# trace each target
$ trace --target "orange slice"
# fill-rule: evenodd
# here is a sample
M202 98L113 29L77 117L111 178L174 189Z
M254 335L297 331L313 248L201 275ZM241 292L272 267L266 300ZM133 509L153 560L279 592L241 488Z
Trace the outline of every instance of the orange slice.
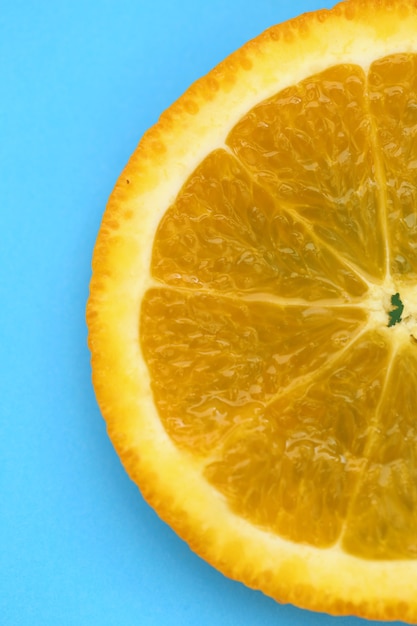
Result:
M316 610L381 619L417 620L417 132L417 4L411 0L350 0L329 11L317 11L272 28L231 56L187 91L144 136L111 195L96 243L87 315L95 391L111 438L127 470L151 505L196 552L226 574L281 601Z

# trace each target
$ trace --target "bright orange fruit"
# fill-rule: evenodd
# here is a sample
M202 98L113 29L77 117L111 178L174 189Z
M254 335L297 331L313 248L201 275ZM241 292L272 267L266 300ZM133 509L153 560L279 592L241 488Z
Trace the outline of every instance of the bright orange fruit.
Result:
M246 45L188 90L143 138L117 184L106 209L94 253L88 321L95 391L111 438L129 474L158 513L201 555L224 573L285 602L315 610L381 619L417 620L417 94L417 3L413 0L349 0L328 11L319 11L274 27Z

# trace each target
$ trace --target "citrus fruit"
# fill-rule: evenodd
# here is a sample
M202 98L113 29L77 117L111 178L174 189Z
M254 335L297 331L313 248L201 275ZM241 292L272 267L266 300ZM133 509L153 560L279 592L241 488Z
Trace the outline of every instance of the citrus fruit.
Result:
M110 196L96 243L87 315L94 387L112 441L130 476L139 486L145 498L197 553L225 574L282 601L315 610L380 619L417 620L417 10L415 0L349 0L329 10L310 13L267 30L194 84L143 137Z

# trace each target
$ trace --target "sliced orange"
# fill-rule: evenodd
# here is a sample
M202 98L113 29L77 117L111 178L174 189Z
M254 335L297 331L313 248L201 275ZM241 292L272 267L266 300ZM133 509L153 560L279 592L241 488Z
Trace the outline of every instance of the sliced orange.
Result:
M111 195L95 248L87 317L95 390L111 438L127 470L151 505L195 551L224 573L281 601L316 610L381 619L417 620L417 4L414 0L350 0L329 11L317 11L272 28L231 56L187 91L144 136Z

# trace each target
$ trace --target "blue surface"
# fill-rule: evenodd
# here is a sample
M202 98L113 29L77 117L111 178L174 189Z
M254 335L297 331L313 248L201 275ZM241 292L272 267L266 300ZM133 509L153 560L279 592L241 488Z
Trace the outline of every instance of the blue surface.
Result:
M355 618L332 618L281 605L226 578L195 556L143 501L136 487L128 480L109 441L92 390L84 320L92 250L106 200L117 177L142 134L186 87L236 48L272 24L307 10L331 6L334 2L261 0L251 3L238 0L184 1L86 0L3 0L0 9L0 268L0 337L2 349L0 380L0 620L1 626L212 626L296 625L355 626L369 623Z

